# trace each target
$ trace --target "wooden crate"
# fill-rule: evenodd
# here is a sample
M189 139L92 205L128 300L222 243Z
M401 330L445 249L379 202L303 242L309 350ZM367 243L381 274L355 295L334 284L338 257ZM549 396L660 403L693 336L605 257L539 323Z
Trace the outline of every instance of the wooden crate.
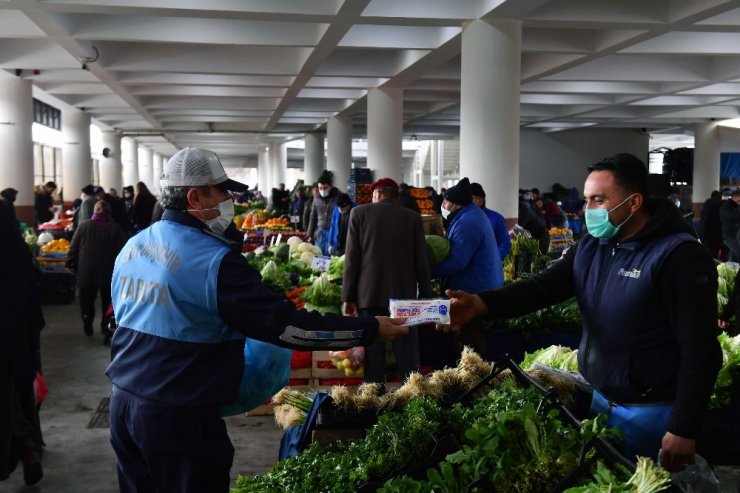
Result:
M336 368L332 362L327 351L314 351L312 358L311 378L314 380L319 379L328 379L345 378L345 375L343 371Z

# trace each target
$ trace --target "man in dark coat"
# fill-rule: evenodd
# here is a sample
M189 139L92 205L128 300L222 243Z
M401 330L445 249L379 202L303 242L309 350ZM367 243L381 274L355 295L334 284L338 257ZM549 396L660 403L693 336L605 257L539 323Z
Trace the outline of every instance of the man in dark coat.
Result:
M700 237L703 244L707 247L714 258L719 258L720 251L723 247L720 214L720 208L722 204L721 193L716 190L711 193L710 198L705 201L702 207L701 214L701 233Z
M50 221L54 216L53 200L52 195L57 188L57 186L54 182L50 181L38 189L34 195L34 207L35 217L37 225Z
M415 199L410 195L409 190L409 186L405 183L401 183L399 186L399 204L415 212L420 213L419 207Z
M724 244L729 250L726 260L732 260L736 261L740 260L740 243L737 238L740 225L740 209L737 204L740 204L740 190L736 190L732 192L730 199L721 205L720 210L720 218L722 238Z
M0 279L7 280L0 283L0 311L3 315L3 320L0 324L0 481L5 480L15 469L20 460L23 465L23 474L26 485L31 485L40 481L43 475L40 459L42 442L33 384L40 367L40 332L45 324L41 308L36 272L32 264L32 255L24 242L16 225L6 213L5 200L0 198Z
M372 185L373 203L360 205L351 209L346 248L342 295L345 316L359 314L365 316L388 315L389 299L415 299L431 297L431 278L421 216L399 205L397 183L389 178L382 178ZM419 341L416 329L411 328L408 336L392 342L399 372L403 378L420 368ZM381 341L365 348L365 382L384 383L385 344Z

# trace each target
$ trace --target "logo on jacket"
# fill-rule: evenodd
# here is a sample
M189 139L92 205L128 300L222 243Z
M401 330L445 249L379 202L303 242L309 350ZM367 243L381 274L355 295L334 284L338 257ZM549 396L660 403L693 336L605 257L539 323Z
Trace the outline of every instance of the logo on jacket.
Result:
M621 276L635 279L639 279L641 274L641 270L639 269L634 268L630 270L627 270L623 268L622 268L618 271L618 275Z

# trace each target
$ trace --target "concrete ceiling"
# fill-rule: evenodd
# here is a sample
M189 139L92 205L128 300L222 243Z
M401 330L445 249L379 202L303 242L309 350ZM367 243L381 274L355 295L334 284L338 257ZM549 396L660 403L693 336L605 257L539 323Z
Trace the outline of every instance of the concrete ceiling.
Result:
M101 126L141 137L142 144L167 156L184 145L203 146L236 160L255 154L260 143L298 138L306 131L323 129L329 116L352 116L358 136L363 134L366 120L365 98L369 87L404 88L404 133L422 138L456 135L459 130L460 58L462 24L473 19L515 18L523 21L522 50L521 125L550 131L589 126L643 128L651 132L670 132L702 121L740 117L740 1L717 0L209 0L0 0L0 69L33 81L37 93L88 112Z

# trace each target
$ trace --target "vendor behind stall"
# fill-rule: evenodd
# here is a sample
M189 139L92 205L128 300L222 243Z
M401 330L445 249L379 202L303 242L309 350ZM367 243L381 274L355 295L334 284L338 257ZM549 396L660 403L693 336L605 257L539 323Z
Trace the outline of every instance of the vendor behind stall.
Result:
M674 205L664 199L648 199L647 188L648 172L643 162L630 154L619 154L589 167L584 192L586 203L585 218L589 233L557 262L537 276L501 288L472 295L461 291L446 291L452 299L452 330L463 327L476 317L507 318L522 315L576 296L583 318L583 332L578 355L579 370L595 389L591 409L592 413L607 413L608 423L624 432L626 453L632 458L636 454L655 458L662 448L662 466L674 472L694 461L695 442L721 362L721 352L716 337L717 273L706 249L698 242Z

